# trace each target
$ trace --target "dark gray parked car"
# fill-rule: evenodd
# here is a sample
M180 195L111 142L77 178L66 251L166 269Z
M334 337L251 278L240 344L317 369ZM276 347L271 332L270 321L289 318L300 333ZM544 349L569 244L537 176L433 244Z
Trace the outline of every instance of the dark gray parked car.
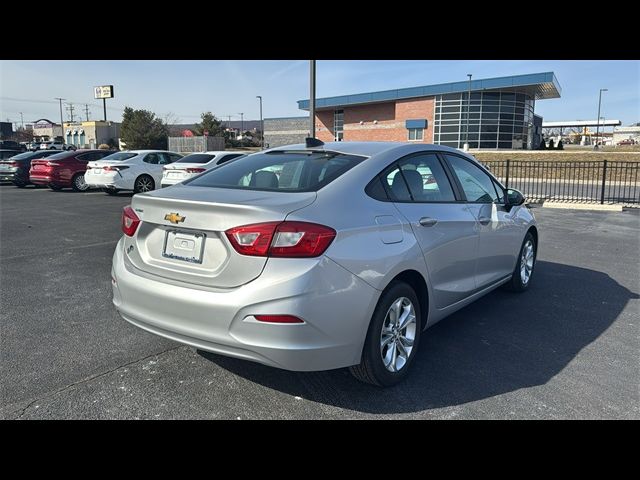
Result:
M48 151L29 152L19 153L13 151L14 155L6 159L0 160L0 181L10 181L20 188L32 183L29 180L29 172L32 160L44 158L61 152L54 150L46 150Z

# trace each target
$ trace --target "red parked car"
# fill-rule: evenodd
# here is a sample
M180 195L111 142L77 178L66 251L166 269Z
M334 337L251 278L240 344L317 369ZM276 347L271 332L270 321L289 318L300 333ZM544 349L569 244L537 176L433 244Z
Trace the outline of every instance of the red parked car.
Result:
M107 150L77 150L63 152L49 156L45 159L35 160L31 161L31 167L29 173L29 179L31 183L38 185L47 185L53 190L57 191L66 188L72 188L76 191L85 191L88 187L84 180L84 175L89 161L97 161L114 152Z

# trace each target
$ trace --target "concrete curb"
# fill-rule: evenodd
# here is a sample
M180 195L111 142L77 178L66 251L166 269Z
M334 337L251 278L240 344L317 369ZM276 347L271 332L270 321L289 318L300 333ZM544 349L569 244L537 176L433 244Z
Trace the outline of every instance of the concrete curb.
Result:
M541 206L547 208L565 209L586 210L603 211L618 212L622 212L623 206L618 204L614 205L600 204L584 204L576 203L554 202L545 201Z

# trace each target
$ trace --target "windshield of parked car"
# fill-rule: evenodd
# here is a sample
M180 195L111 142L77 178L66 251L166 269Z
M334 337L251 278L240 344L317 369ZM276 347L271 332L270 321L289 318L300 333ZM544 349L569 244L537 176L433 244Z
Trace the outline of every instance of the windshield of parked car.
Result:
M321 151L272 151L272 152L252 154L238 161L232 161L183 183L192 186L277 191L300 192L316 191L331 182L362 161L366 157Z
M208 154L199 153L195 154L191 154L184 157L176 161L175 163L206 163L213 159L216 156L213 154Z
M138 153L128 152L117 152L110 155L106 156L101 159L102 160L121 161L126 160L135 156L139 154Z

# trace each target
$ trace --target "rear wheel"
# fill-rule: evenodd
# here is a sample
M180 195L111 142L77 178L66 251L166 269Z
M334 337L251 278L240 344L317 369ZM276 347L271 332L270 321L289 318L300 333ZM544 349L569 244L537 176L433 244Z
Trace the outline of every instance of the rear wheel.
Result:
M114 188L103 188L102 191L108 194L113 196L118 194L119 190Z
M73 178L72 183L72 187L74 191L85 191L88 189L88 185L86 183L84 179L84 173L77 173Z
M351 373L360 381L384 387L391 386L403 380L407 375L416 355L422 330L420 305L417 297L412 287L402 281L391 285L381 297L372 317L367 334L360 364L350 367Z
M57 191L61 191L63 187L57 185L51 184L50 183L49 188L52 190Z
M134 193L142 193L154 190L155 188L155 184L153 178L147 175L140 175L136 180L134 186Z
M534 271L535 264L537 253L537 246L534 238L531 232L528 232L523 241L515 268L510 281L504 285L506 289L515 292L522 292L528 289L531 282Z
M21 188L27 187L26 186L27 184L25 182L19 181L14 181L13 183L16 187Z

